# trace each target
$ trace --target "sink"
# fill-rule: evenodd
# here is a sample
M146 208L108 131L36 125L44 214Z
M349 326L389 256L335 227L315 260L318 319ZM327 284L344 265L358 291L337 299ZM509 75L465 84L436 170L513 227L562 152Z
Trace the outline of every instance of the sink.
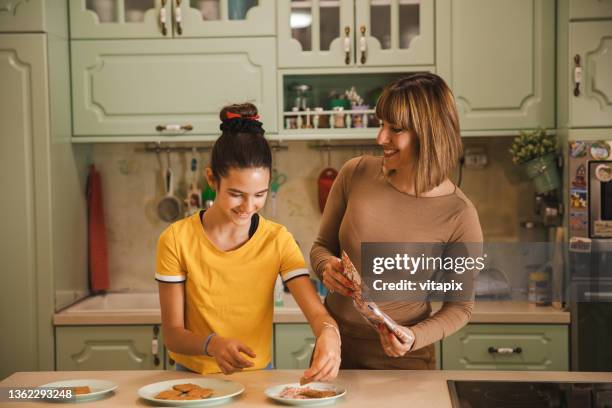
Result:
M146 293L110 293L102 295L98 295L90 297L76 304L68 309L67 312L76 313L117 312L133 313L136 312L157 312L160 310L159 297L157 292L150 292Z

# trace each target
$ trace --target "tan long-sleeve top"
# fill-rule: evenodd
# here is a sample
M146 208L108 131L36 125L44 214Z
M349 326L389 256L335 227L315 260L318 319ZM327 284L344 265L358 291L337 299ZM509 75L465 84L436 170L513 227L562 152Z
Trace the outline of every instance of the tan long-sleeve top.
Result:
M326 261L332 256L339 257L341 250L345 250L359 271L361 270L361 242L443 243L458 242L482 242L482 232L477 213L473 205L458 187L452 194L436 197L417 197L399 191L390 184L382 173L382 157L361 156L350 160L342 167L329 195L321 222L318 236L311 250L310 256L312 265L320 279ZM432 316L429 302L396 302L379 303L380 308L401 325L412 327L416 338L413 350L427 346L458 330L468 322L473 308L473 301L445 302L440 310ZM352 299L335 293L329 293L325 303L337 320L345 334L362 338L378 338L377 334L358 313L353 306Z

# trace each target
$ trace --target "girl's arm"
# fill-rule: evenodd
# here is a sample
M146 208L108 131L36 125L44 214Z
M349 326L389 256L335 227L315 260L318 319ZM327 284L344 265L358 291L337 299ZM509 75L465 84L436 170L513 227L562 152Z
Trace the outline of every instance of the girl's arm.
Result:
M185 282L175 283L166 283L158 282L162 322L162 330L165 344L171 351L182 354L189 355L200 355L205 354L204 348L204 344L209 333L204 335L191 332L184 327L184 305L185 299L184 290Z
M316 344L313 356L311 367L304 372L304 377L312 381L324 381L333 379L337 376L340 364L341 356L340 350L341 344L340 334L336 322L328 313L323 305L310 280L307 276L301 276L287 281L287 286L296 300L308 321L316 337Z

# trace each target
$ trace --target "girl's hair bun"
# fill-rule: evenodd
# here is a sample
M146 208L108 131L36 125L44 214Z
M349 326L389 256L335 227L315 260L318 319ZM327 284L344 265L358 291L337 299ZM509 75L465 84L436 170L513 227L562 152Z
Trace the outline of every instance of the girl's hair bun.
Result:
M232 134L239 133L247 133L261 135L265 132L260 121L257 120L258 116L258 111L254 104L248 103L241 104L234 104L226 106L221 110L220 115L221 122L220 129L223 133L228 133Z

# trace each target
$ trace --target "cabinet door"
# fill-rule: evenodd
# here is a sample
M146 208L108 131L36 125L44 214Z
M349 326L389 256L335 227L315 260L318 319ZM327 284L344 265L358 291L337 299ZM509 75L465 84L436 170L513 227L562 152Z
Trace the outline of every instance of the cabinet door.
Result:
M450 45L450 76L448 80L454 92L460 117L461 128L467 130L504 130L554 126L554 89L555 67L554 54L555 0L453 0L450 4L451 23L448 29Z
M187 134L204 135L219 135L219 111L225 104L247 101L252 102L258 107L267 131L276 132L276 91L274 38L247 38L243 39L200 39L124 41L72 41L73 107L74 135L145 135L164 134L155 129L160 125L191 125L193 129Z
M341 67L354 64L354 0L284 0L278 2L278 33L279 67Z
M570 62L571 66L570 73L574 73L574 63L576 56L580 56L580 63L583 69L582 82L579 87L579 96L574 95L575 85L570 77L570 123L572 127L608 127L612 125L612 22L608 21L602 22L582 22L570 23Z
M315 345L316 339L308 324L275 324L274 343L274 365L276 369L305 369L309 367L310 363L310 359Z
M172 38L172 20L171 0L70 0L70 20L71 38L78 39L137 38Z
M570 19L599 19L612 17L612 0L570 0Z
M356 57L357 65L377 66L434 65L434 0L356 0Z
M470 324L458 332L448 337L443 340L442 355L443 360L442 367L446 370L540 370L565 371L569 369L568 328L564 325L546 325Z
M44 168L46 160L36 154L45 150L49 136L48 94L45 34L2 34L0 38L0 87L1 91L0 106L0 190L5 192L0 205L0 222L2 229L0 236L0 254L3 282L0 288L0 325L3 329L0 351L0 379L18 371L35 371L40 369L38 343L39 339L37 303L39 299L37 285L40 279L46 282L50 266L37 255L37 249L43 253L48 242L46 238L42 243L40 237L45 238L45 225L37 225L37 205L42 205L46 196L43 191L37 191L34 167L37 163ZM37 270L42 276L37 278Z
M65 327L61 326L56 328L56 359L57 370L152 370L163 369L163 344L159 326L75 326ZM154 351L157 346L157 355Z
M5 32L39 32L44 31L44 7L43 0L31 0L27 1L21 0L0 0L0 31Z
M180 24L174 24L174 37L228 37L273 36L276 31L275 20L276 9L274 0L180 0L181 18Z

